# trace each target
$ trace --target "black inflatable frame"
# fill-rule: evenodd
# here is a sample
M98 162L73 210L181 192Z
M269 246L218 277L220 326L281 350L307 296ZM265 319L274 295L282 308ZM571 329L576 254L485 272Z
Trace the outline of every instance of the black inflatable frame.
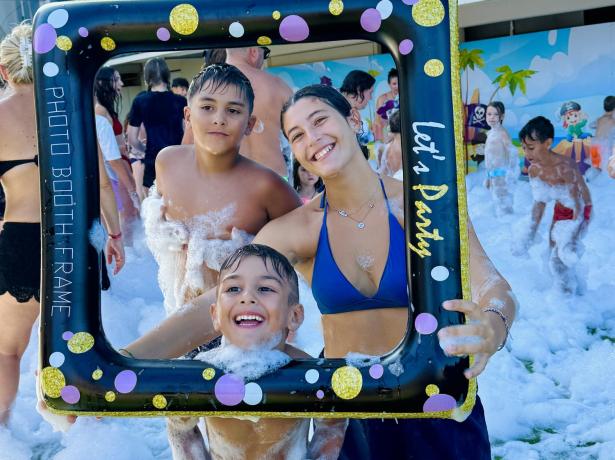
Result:
M463 322L463 315L441 309L443 300L469 297L468 248L457 53L456 1L433 0L306 0L142 1L51 2L38 10L34 22L34 59L42 199L42 301L40 361L42 393L52 412L105 415L237 414L300 417L431 417L464 419L473 408L477 383L462 376L469 358L446 357L438 344L436 329ZM118 354L105 339L100 316L100 252L90 234L99 222L99 192L92 90L95 71L114 55L135 52L330 41L358 39L375 41L393 56L399 73L405 188L405 226L411 290L415 311L409 315L408 334L396 349L369 367L353 367L341 359L295 360L275 373L246 384L200 361L132 360Z

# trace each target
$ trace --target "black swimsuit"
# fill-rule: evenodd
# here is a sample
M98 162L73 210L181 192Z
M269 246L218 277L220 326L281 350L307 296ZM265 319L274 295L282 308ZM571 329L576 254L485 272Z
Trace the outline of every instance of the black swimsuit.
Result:
M38 166L38 157L37 155L30 159L14 160L0 161L0 178L7 172L14 167L20 165L29 163L33 163Z

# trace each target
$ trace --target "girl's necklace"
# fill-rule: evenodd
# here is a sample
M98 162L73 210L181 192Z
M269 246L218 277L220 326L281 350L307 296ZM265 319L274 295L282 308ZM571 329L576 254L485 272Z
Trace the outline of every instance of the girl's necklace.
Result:
M348 218L356 223L356 227L361 230L365 228L365 220L371 211L375 206L373 199L377 192L371 195L367 201L363 203L360 207L355 210L351 211L347 211L343 209L339 209L334 207L330 205L332 209L336 211L342 218ZM360 219L355 219L352 215L362 210L368 204L368 208L364 216Z

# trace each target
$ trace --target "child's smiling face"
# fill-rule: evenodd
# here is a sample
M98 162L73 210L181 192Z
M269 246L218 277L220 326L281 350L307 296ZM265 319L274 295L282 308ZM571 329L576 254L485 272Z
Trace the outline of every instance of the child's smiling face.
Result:
M261 346L279 336L279 342L272 344L274 348L283 349L289 331L297 329L303 321L303 307L299 304L289 305L290 287L288 281L282 278L270 265L258 257L250 256L241 260L237 267L222 272L218 289L217 302L211 306L211 314L215 329L223 334L226 341L240 348L251 349Z

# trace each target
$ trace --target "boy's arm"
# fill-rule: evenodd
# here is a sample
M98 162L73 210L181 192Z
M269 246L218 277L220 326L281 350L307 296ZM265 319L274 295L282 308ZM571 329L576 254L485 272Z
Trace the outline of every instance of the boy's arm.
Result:
M208 460L211 458L206 448L203 437L198 426L199 418L175 417L169 417L167 420L167 434L172 453L173 460Z
M546 203L538 201L534 201L531 213L530 226L529 232L530 242L534 238L535 234L544 214Z
M263 202L266 207L269 219L273 220L288 213L294 209L300 207L302 203L299 197L293 188L283 179L279 177L276 173L270 172L266 182L263 187Z
M308 446L308 459L313 460L337 460L343 444L348 423L347 419L320 418L322 419L313 419L314 425L314 431L313 436Z

